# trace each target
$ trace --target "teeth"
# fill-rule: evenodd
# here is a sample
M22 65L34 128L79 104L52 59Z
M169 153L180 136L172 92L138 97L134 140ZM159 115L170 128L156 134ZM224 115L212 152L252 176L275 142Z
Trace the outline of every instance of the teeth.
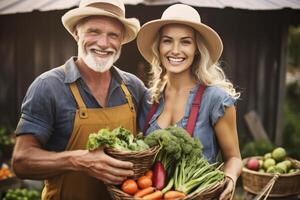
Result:
M94 49L94 52L100 55L108 55L110 52L100 50Z
M172 57L168 57L168 61L169 60L171 64L178 64L184 61L184 58L178 58Z
M170 56L169 60L175 62L180 62L184 60L183 58L171 58Z

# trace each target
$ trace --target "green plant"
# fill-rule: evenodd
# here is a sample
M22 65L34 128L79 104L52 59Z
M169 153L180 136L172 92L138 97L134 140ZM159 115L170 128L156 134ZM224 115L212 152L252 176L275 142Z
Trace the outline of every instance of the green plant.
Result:
M11 129L4 127L0 127L0 145L7 145L5 146L14 145L15 143L15 139L12 135L11 133L12 133Z
M299 66L300 64L300 28L299 26L297 27L290 27L289 32L289 64L293 66Z
M299 124L300 118L300 107L297 102L300 100L299 96L295 98L295 96L293 97L292 98L290 94L286 99L284 107L284 120L283 141L283 146L287 151L289 156L296 159L300 160L300 153L299 149L300 143L300 122Z
M261 156L268 152L272 151L274 149L275 145L269 141L264 139L261 140L253 141L246 143L242 149L241 153L243 158L247 157L256 156Z
M142 151L150 148L149 147L141 138L137 137L139 136L136 137L128 130L122 127L118 127L111 131L107 129L102 129L100 130L96 133L91 133L88 140L87 147L90 151L94 150L102 146L106 146L114 148L119 150L126 151Z
M287 154L291 157L300 160L300 153L299 149L300 143L300 103L299 105L300 97L300 79L299 75L300 71L300 26L296 27L290 27L289 32L288 57L288 65L287 69L289 74L291 77L289 80L287 77L286 94L284 105L284 117L283 142L283 146L287 150Z
M39 200L41 195L39 191L31 189L24 188L22 189L19 188L15 189L9 189L6 194L3 200Z

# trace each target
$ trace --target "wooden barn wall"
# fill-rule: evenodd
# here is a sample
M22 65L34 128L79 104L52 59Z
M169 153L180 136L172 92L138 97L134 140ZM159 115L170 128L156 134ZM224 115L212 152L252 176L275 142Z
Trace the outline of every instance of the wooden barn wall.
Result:
M283 84L285 71L284 64L284 58L286 50L288 24L295 20L295 16L300 14L289 11L255 11L235 10L228 8L222 10L218 9L198 8L203 21L211 26L220 34L224 44L224 50L221 61L221 65L227 74L229 79L235 84L242 95L237 104L237 115L240 138L243 142L250 138L249 133L243 119L244 114L252 110L257 111L270 137L274 139L276 131L280 129L278 122L281 117L281 108L284 92L279 91ZM66 10L61 11L37 12L0 16L0 56L1 60L0 71L0 107L1 111L0 124L8 123L15 126L20 114L20 106L27 89L34 78L48 69L61 65L71 56L77 54L77 45L61 24L60 18ZM142 59L137 50L135 42L124 46L121 57L116 65L125 70L135 73L137 64ZM167 6L127 6L127 16L140 18L141 24L147 21L160 17L162 12Z

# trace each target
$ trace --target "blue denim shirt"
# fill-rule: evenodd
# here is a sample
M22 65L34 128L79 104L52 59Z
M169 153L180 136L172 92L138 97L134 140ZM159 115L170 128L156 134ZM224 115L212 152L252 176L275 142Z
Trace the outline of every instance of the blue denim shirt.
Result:
M200 108L194 131L193 136L194 137L199 139L203 145L203 154L206 159L211 163L216 162L217 157L219 152L219 148L217 140L214 129L214 126L218 119L224 115L225 111L225 107L234 105L235 101L229 94L222 89L218 87L212 86L207 86L203 95ZM190 91L190 92L187 104L185 108L185 112L183 118L177 122L176 126L186 128L188 119L191 109L193 100L199 87L199 84ZM149 122L149 126L145 134L148 134L157 129L161 129L157 123L157 119L163 111L164 103L164 95L161 95L160 103L157 110ZM139 117L139 127L143 130L144 123L151 106L148 102L149 97L149 93L144 96L142 111Z
M65 148L71 135L77 106L68 84L76 81L81 95L85 104L89 108L97 108L101 107L93 96L81 77L80 73L75 63L77 57L71 57L65 64L65 73L62 67L57 67L38 76L30 86L22 103L20 120L16 128L16 135L18 136L24 134L33 134L39 141L44 148L53 151L63 151ZM145 93L146 89L142 81L132 74L122 71L115 67L116 70L131 93L136 110L140 101ZM121 105L127 103L125 96L117 79L113 77L110 84L106 107L111 107Z

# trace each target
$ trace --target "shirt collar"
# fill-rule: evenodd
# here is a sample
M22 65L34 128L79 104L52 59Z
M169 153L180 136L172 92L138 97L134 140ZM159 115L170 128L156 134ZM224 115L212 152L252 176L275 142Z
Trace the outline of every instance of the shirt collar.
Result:
M77 57L73 56L75 57L72 57L68 60L67 61L64 65L65 74L65 78L64 83L72 83L79 79L80 77L81 79L81 75L78 69L76 64L75 63L76 59L77 61Z
M74 82L80 78L81 78L81 75L75 62L77 59L76 55L67 60L65 64L64 63L65 69L65 77L64 82L66 83L70 83ZM114 68L117 75L122 78L123 82L127 85L129 84L129 81L126 75L124 77L124 73L121 70L114 66L111 66ZM112 80L112 84L113 88L115 88L119 86L118 82L114 76L114 74L113 73Z

